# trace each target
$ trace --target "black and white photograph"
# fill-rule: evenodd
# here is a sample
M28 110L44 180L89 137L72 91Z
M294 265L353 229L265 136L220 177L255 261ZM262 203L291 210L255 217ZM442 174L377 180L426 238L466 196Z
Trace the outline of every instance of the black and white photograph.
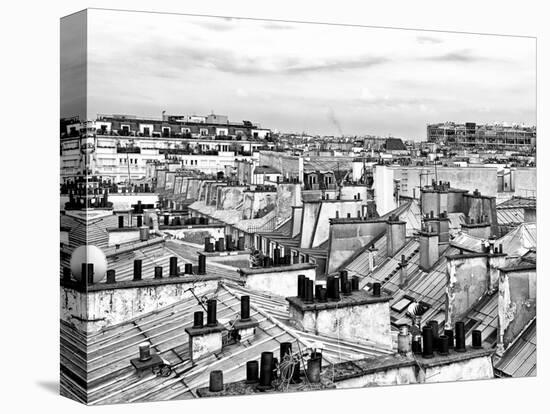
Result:
M543 2L400 0L390 2L307 0L210 0L202 3L177 0L63 0L53 3L23 0L3 6L1 83L3 131L2 228L2 412L110 413L193 412L269 414L425 413L430 412L544 413L548 375L545 264L547 147L549 35Z
M61 19L60 220L61 394L90 405L534 376L537 372L536 310L537 260L536 217L536 42L534 38L139 12L88 9Z

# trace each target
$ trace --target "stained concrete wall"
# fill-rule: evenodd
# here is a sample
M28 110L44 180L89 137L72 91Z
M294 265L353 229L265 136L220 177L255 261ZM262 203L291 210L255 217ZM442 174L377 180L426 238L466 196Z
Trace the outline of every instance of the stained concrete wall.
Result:
M301 188L300 184L279 184L277 187L276 206L277 216L277 222L281 223L292 216L292 206L299 206L302 204L301 197Z
M156 172L157 183L156 184L157 188L162 189L164 189L166 181L166 178L167 170L161 170L157 169Z
M225 187L218 187L218 194L216 202L216 209L221 210L241 209L243 207L244 199L244 190L247 188L243 186L229 186Z
M246 274L245 287L254 290L284 297L296 296L297 292L297 278L301 273L311 280L316 281L316 275L315 268L293 270L289 267L285 266L280 269L288 269L283 272L272 271L268 268L259 273L250 274Z
M513 271L501 272L499 284L499 302L498 306L499 324L499 338L506 347L518 336L525 327L536 315L536 269L519 269Z
M112 231L108 231L109 238L108 243L109 246L113 246L117 244L121 244L126 243L137 241L139 240L140 236L139 228L126 228L120 231L118 230Z
M276 206L277 192L253 192L249 191L244 193L243 208L243 214L242 218L245 220L257 218L255 215L263 209L266 213L273 210Z
M199 198L199 194L202 181L202 180L198 179L194 179L190 178L189 180L188 178L188 184L186 197L187 199L191 199L198 200Z
M492 360L491 356L486 356L484 357L480 357L445 365L440 365L433 367L426 368L425 375L419 378L422 382L428 383L449 382L471 380L490 379L494 378L494 374Z
M516 168L512 170L512 179L514 191L514 195L521 196L537 196L537 179L536 168L530 168L526 167L524 168Z
M173 193L174 188L176 173L171 171L166 174L166 178L165 185L164 187L166 191L172 191Z
M388 349L392 349L392 343L389 302L373 303L320 310L310 310L302 311L296 307L291 305L290 310L291 318L298 328L306 331L354 341L370 341Z
M489 277L487 257L479 255L475 256L465 255L462 259L457 256L447 258L447 298L448 302L446 323L447 327L454 326L454 322L461 320L473 305L486 293L489 288Z
M335 382L337 389L357 388L375 386L404 385L418 383L414 366L406 366L408 367L395 368L378 371L364 375Z
M335 271L362 248L370 244L374 239L382 234L386 231L386 222L381 220L374 220L372 221L352 221L344 223L334 223L330 225L330 237L328 267L327 272L331 273Z
M79 330L92 333L106 327L118 324L155 310L168 306L178 301L194 297L187 289L194 287L194 293L199 297L214 290L218 284L217 280L193 282L124 289L114 289L82 293L69 288L61 287L60 297L61 305L61 319L73 325Z

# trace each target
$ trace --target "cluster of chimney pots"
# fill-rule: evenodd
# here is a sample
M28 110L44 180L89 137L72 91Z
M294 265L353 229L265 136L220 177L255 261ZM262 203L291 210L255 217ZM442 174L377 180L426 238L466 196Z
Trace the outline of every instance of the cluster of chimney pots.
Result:
M81 283L85 285L90 285L94 284L93 278L94 274L94 263L81 263L81 273L82 274ZM202 275L206 274L206 260L205 256L199 255L199 263L195 273L191 263L185 263L183 275L191 275L195 274ZM178 265L178 259L175 255L169 258L169 277L179 277L181 273L180 268ZM136 281L142 280L142 259L135 259L133 263L133 280ZM116 273L114 269L109 269L106 273L106 283L111 284L116 283ZM154 266L154 279L163 279L163 266ZM63 280L68 282L71 278L71 269L68 267L63 267Z
M259 362L255 360L249 360L246 364L246 384L255 385L258 390L263 391L271 389L274 381L280 378L293 384L302 383L300 372L302 357L296 358L293 355L291 342L281 342L279 349L279 358L275 357L274 352L266 351L261 353ZM321 368L322 356L321 352L313 350L309 356L305 373L307 380L311 383L319 383L321 379ZM223 374L221 370L210 371L209 392L220 392L224 390ZM217 325L217 299L208 299L207 304L207 316L206 327L212 327ZM240 321L250 321L250 299L249 295L243 295L240 302L241 306ZM204 328L204 311L196 311L194 315L193 328Z
M176 215L164 214L163 217L163 225L168 226L173 225L171 226L190 225L208 225L210 220L206 217L191 217L185 218L180 215Z
M349 279L347 270L341 270L338 276L328 275L326 282L326 286L319 284L314 285L314 281L309 279L304 275L298 275L297 295L304 303L308 303L334 301L339 301L342 293L343 296L351 296L354 291L359 291L359 277L355 276ZM381 283L374 283L372 287L372 295L379 298L381 294Z
M401 325L398 337L398 353L405 354L412 353L428 359L434 357L436 352L440 355L444 356L449 354L449 350L452 349L456 352L466 352L466 335L464 322L460 321L455 323L455 329L445 329L442 335L439 334L439 322L436 320L430 320L422 328L421 334L412 337L412 342L408 325ZM472 330L472 342L471 347L474 349L482 349L482 334L480 330Z
M232 235L226 235L225 238L223 237L220 238L213 243L211 237L206 237L205 240L204 251L208 253L215 252L222 252L241 251L245 250L245 237L243 236L238 237L236 245Z

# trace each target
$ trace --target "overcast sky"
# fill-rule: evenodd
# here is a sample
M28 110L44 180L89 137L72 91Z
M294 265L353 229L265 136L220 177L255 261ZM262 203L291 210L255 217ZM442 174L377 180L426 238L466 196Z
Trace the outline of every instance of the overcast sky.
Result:
M169 114L226 114L233 121L250 120L268 128L289 132L307 132L317 134L375 134L425 140L427 123L444 121L507 122L536 124L535 39L524 38L280 22L97 10L90 10L88 18L88 116L94 118L99 113L109 113L160 116L163 109Z

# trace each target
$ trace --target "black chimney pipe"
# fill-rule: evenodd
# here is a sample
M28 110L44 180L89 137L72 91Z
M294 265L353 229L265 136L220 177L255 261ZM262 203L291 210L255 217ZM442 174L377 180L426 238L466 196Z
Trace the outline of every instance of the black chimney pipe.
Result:
M198 262L198 273L199 275L203 275L206 274L206 258L204 255L200 254L199 253Z
M118 216L118 228L123 228L124 226L124 217L122 216Z
M448 344L450 348L454 348L454 331L451 329L445 329L444 331L444 335L447 336L448 340Z
M241 296L241 320L246 321L250 320L250 296L246 295L242 295L244 296Z
M168 226L169 224L169 217L170 219L169 215L164 215L164 225Z
M208 300L207 301L207 326L213 326L217 325L217 303L215 299L210 299Z
M198 311L194 312L194 319L193 328L202 328L204 323L204 316L203 311Z
M430 326L424 326L422 332L423 343L423 347L422 356L425 358L431 358L434 356L433 351L433 334L432 327Z
M275 267L280 266L280 249L278 248L274 248L273 253L273 257L274 265Z
M464 352L466 351L465 342L465 329L464 322L456 322L455 325L455 351L460 352Z
M332 299L336 301L339 301L340 299L340 282L339 277L334 277L332 283L333 295Z
M107 278L106 283L111 284L116 283L116 274L114 269L111 269L107 270ZM70 273L69 276L70 278Z
M441 355L448 355L449 353L449 338L445 335L440 335L438 339L438 353Z
M310 303L313 302L313 286L314 282L308 278L306 278L305 281L305 289L304 302Z
M224 386L223 379L223 371L220 370L210 371L210 375L209 390L211 392L219 392L223 391Z
M265 389L271 387L272 376L273 368L273 352L262 352L261 356L260 371L259 386Z
M246 366L246 382L247 384L258 383L259 365L258 361L253 360L255 361L247 361Z
M429 320L428 325L432 328L433 338L433 347L436 349L440 348L439 347L439 324L437 320Z
M375 282L374 284L373 282L372 288L373 296L378 297L382 296L381 295L381 285L379 282Z
M342 270L339 272L340 278L340 289L343 293L344 292L344 288L347 280L348 280L348 273L346 270Z
M327 276L326 284L327 294L327 298L329 299L333 299L334 297L334 276Z
M142 260L140 259L135 259L134 261L133 280L141 280L142 276Z
M472 333L472 348L477 349L483 348L482 347L482 334L480 330L473 330Z
M155 266L154 271L154 278L157 279L162 279L163 275L163 270L162 266Z
M412 352L415 354L420 354L422 353L422 349L421 340L420 342L419 338L414 338L412 341Z
M178 276L177 265L178 260L176 256L172 256L169 260L169 276L173 277Z
M302 299L303 299L305 291L305 275L301 274L299 275L298 276L298 289L297 296Z
M327 300L327 289L325 288L321 288L319 291L319 301L322 302L326 302Z
M352 284L352 291L356 291L359 290L359 277L355 276L353 276L351 280Z
M143 217L140 215L138 215L137 218L137 227L141 227L143 223Z
M345 296L349 296L352 294L352 290L351 281L347 280L346 280L344 284L343 293Z
M192 267L192 263L185 263L184 268L184 273L187 274L192 274L193 272Z

